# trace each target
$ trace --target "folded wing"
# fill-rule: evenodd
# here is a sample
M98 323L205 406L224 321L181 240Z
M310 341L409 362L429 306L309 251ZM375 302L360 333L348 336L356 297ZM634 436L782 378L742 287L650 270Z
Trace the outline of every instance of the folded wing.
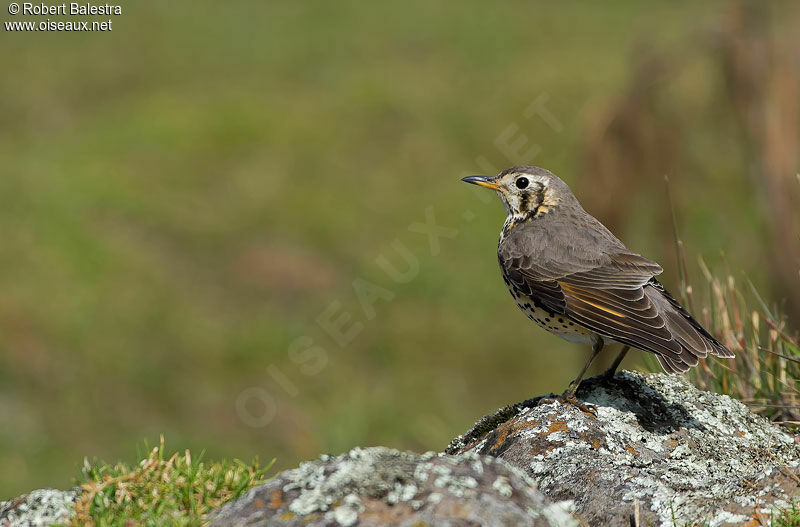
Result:
M663 269L657 264L618 245L613 253L600 254L591 258L540 258L538 263L531 257L516 251L499 251L499 257L507 278L521 291L535 299L548 309L566 315L579 324L601 335L625 344L654 353L665 370L672 373L685 371L709 354L721 357L733 357L732 353L707 332L663 287L655 278Z

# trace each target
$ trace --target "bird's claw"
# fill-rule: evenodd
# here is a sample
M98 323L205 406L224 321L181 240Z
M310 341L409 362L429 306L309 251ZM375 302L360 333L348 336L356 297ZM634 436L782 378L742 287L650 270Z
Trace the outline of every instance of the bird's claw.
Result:
M561 401L567 404L571 404L576 407L583 412L592 416L597 417L596 406L590 403L585 403L577 399L574 394L572 395L563 395L560 397Z
M587 414L596 417L597 415L596 410L597 406L590 403L585 403L579 400L574 394L570 394L568 389L565 393L558 396L550 397L545 397L539 400L538 405L556 403L565 404L569 404L576 407L581 411Z

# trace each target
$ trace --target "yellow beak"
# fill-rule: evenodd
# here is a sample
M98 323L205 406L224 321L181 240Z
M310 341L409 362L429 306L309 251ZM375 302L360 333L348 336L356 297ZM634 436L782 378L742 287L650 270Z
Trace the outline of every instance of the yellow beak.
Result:
M470 176L462 178L462 181L477 185L494 190L500 190L501 186L493 182L491 178L483 176Z

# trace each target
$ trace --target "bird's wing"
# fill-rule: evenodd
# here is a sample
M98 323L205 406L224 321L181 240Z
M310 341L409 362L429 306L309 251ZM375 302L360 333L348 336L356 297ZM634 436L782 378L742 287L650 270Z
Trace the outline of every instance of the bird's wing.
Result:
M710 353L722 356L730 353L707 333L661 286L653 276L663 271L659 265L641 256L626 250L623 245L617 252L593 255L593 259L573 258L567 250L562 258L551 254L547 257L541 255L536 259L515 251L500 251L499 256L507 277L516 288L540 302L548 309L566 315L579 324L599 334L629 345L655 353L665 370L672 372L684 371Z

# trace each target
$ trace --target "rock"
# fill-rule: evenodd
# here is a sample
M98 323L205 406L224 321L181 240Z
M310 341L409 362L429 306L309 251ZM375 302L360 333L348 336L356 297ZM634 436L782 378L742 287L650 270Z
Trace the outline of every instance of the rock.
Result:
M523 470L538 484L539 490L552 500L571 500L575 505L575 515L591 526L629 526L634 509L638 506L641 525L667 526L702 523L711 527L740 525L764 514L767 518L774 507L786 506L800 489L800 450L792 437L732 398L700 391L679 376L620 372L612 379L593 378L583 382L577 397L596 406L596 416L570 405L536 398L504 409L479 421L471 431L453 441L446 451L450 454L474 453L495 456Z
M570 503L552 503L535 490L525 474L500 460L474 454L453 456L430 453L421 455L401 452L381 447L363 449L358 448L338 457L323 456L318 460L301 464L299 468L283 472L267 483L252 489L239 499L226 505L211 515L211 525L220 527L262 525L278 526L375 527L388 525L413 527L424 526L454 527L471 525L494 526L578 527L578 522L569 514Z
M0 502L0 527L45 527L55 524L68 522L74 513L74 507L80 495L80 489L74 489L67 491L52 489L39 489L5 502Z

